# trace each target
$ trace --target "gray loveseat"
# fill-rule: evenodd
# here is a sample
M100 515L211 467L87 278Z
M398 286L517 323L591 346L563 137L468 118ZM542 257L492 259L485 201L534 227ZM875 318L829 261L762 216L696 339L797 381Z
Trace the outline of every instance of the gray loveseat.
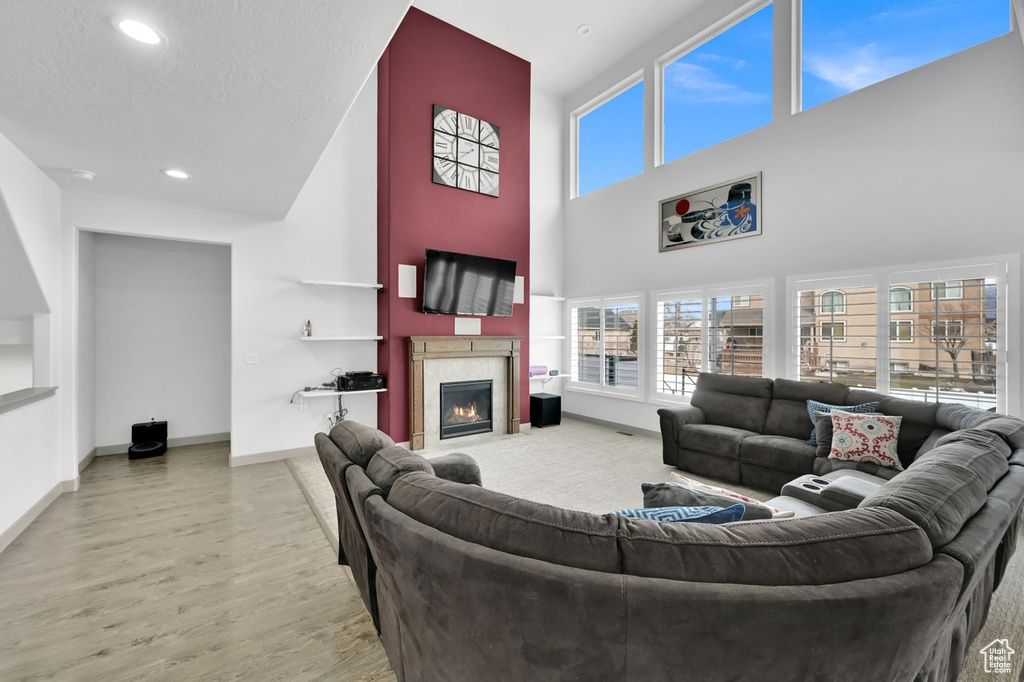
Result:
M955 680L968 647L987 615L991 596L1013 551L1024 488L1024 461L1001 434L973 428L934 448L932 465L924 459L849 509L788 519L722 525L670 524L554 508L491 491L479 485L479 471L465 454L432 461L393 445L384 433L347 421L315 442L338 499L342 560L350 564L396 674L403 682L713 680ZM935 485L944 476L954 476L961 486L952 492Z

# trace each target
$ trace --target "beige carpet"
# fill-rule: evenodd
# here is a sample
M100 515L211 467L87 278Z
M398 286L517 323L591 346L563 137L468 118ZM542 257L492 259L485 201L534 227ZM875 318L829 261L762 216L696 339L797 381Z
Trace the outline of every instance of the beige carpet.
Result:
M642 435L628 436L610 428L570 419L563 419L561 426L530 430L520 435L493 437L481 440L460 439L458 445L422 452L427 458L454 451L469 453L480 465L485 486L490 489L537 502L595 513L604 513L622 508L643 506L640 483L668 481L677 469L661 464L661 439ZM995 595L987 623L972 645L959 682L1024 679L1024 530L1022 525L1022 537L1003 582ZM316 456L290 459L287 463L332 545L337 548L337 524L333 493ZM1007 638L1016 651L1012 675L992 675L984 672L979 649L993 640ZM772 495L731 484L725 486L764 501Z

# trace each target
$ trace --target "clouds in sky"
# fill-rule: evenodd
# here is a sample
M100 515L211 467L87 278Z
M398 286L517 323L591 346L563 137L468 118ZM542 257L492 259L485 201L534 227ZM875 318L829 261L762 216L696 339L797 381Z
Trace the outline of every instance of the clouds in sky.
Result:
M911 65L909 59L882 55L875 44L871 44L834 54L804 54L804 69L808 72L830 84L845 93L851 92L881 81L906 71Z
M720 103L747 104L764 102L771 96L767 93L760 93L747 90L736 84L720 77L713 69L697 64L680 60L675 62L666 68L667 95L681 99L691 103ZM732 68L742 68L743 64L737 67L735 60L725 60L731 62Z

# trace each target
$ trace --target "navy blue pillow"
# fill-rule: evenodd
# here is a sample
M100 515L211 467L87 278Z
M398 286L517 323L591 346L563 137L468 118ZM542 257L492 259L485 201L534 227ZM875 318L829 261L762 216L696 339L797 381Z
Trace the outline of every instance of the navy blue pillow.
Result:
M615 514L632 518L645 519L662 522L689 522L694 523L717 524L727 523L741 520L746 510L745 505L739 503L728 507L708 506L681 506L616 510Z
M808 443L813 446L817 445L815 421L815 413L818 412L829 414L834 410L840 410L844 412L857 413L870 413L877 412L880 405L880 401L874 401L854 406L832 405L812 400L807 400L807 409L812 425L812 431Z

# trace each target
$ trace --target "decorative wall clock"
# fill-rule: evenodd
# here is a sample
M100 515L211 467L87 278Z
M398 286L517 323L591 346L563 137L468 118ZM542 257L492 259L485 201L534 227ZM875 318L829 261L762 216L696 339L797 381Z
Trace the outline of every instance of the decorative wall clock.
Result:
M499 126L436 104L433 108L433 182L439 184L497 197L499 188L500 131Z

